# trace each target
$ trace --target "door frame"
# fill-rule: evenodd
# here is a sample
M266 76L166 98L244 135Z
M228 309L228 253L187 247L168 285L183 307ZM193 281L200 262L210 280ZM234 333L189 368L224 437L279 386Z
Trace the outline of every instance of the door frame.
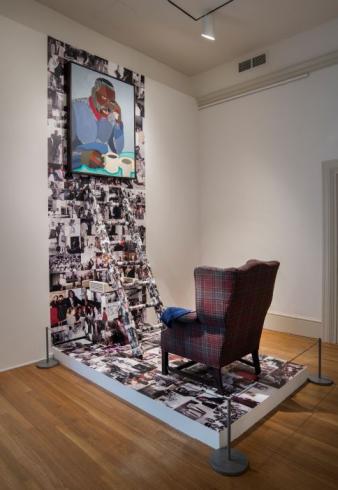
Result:
M337 208L338 202L338 160L330 160L322 163L323 191L323 340L329 342L338 343L338 312L337 310L338 300L338 212Z

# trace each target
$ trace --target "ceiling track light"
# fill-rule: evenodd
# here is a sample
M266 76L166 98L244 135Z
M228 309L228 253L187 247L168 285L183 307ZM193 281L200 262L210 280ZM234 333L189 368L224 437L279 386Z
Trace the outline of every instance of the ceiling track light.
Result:
M215 40L214 26L212 14L223 7L233 2L235 0L229 0L225 2L211 10L198 17L194 17L194 16L171 0L167 0L170 4L176 8L191 19L196 22L202 20L203 28L201 36L209 40Z
M208 15L202 18L203 28L201 35L203 37L206 39L214 41L215 40L214 25L213 18L211 14Z

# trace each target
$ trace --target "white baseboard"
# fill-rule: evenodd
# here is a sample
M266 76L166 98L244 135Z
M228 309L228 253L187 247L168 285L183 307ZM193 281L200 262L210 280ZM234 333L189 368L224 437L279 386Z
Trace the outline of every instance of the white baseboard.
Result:
M264 327L265 329L293 334L308 337L312 337L317 338L322 337L323 333L323 327L322 322L303 318L289 316L280 314L268 313L265 320Z
M38 363L39 362L44 359L35 359L37 360L32 360L21 364L8 367L4 368L0 368L0 373L15 369L29 365Z

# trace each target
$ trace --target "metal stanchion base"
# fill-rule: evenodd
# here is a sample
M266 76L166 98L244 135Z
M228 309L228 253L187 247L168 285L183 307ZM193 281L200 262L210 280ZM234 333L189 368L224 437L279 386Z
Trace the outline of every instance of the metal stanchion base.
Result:
M41 369L45 369L52 368L60 364L59 363L56 359L55 359L51 358L47 360L47 359L41 361L36 364L36 368L37 367Z
M213 469L217 472L227 476L238 476L244 473L248 469L249 465L248 459L245 454L236 449L231 448L231 460L228 459L228 453L227 448L221 448L214 451L213 452L210 459L210 463Z
M309 376L308 381L315 384L319 385L328 386L333 384L334 383L333 380L330 379L325 377L320 377L317 375L312 375L314 376Z

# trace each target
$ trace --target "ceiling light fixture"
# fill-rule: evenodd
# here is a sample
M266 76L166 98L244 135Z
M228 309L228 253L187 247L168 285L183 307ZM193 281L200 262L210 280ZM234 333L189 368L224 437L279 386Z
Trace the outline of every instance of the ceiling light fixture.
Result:
M212 15L208 15L202 18L203 28L201 35L203 37L209 40L215 41L214 24Z
M210 15L225 6L233 2L235 0L228 0L220 5L198 17L195 17L187 11L177 4L171 0L167 0L169 3L194 21L198 21L202 20L203 24L203 30L201 36L209 40L215 40L214 26L213 21L213 17Z

